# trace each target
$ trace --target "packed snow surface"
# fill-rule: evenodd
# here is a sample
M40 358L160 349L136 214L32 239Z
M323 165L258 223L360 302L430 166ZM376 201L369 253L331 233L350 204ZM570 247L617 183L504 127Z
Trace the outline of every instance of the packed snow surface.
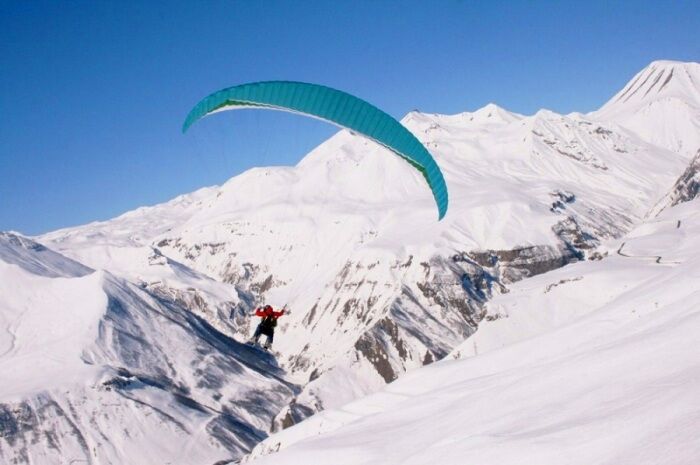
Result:
M107 297L96 284L101 278L99 272L80 278L49 278L30 274L16 266L0 261L0 293L3 297L0 306L0 376L2 388L0 392L0 402L21 397L46 388L47 380L55 387L62 387L77 381L93 378L100 373L95 368L85 364L81 359L82 350L97 338L98 323L106 307Z

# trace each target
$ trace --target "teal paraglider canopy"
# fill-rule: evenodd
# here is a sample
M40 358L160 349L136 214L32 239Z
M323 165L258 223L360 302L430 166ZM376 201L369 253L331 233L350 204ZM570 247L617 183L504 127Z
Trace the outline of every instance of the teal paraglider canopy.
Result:
M399 121L367 102L342 91L319 85L300 82L282 81L270 81L244 84L220 90L204 98L191 111L183 124L183 133L197 120L214 112L231 109L252 108L271 109L294 112L322 119L343 128L350 130L384 146L408 162L423 174L431 190L438 208L439 219L444 218L448 205L448 194L443 174L432 156L419 140L405 127Z

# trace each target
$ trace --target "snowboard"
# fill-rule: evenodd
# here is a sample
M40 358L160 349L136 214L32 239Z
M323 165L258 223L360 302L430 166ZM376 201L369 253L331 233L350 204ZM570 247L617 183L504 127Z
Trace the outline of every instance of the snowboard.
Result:
M268 354L274 357L278 357L280 355L278 351L273 351L272 348L265 348L264 345L259 344L252 341L249 341L245 344L247 345L262 353Z

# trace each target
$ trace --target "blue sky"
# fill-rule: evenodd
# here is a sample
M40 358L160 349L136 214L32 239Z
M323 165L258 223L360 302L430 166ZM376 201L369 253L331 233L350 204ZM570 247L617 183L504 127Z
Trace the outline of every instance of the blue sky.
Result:
M545 107L559 112L588 111L598 108L644 66L657 58L700 62L700 3L696 1L543 2L535 1L376 1L119 2L0 2L0 230L15 230L31 234L112 217L139 206L161 202L204 186L217 184L255 165L292 165L336 130L319 121L277 112L251 111L225 113L201 122L184 135L179 131L186 114L199 99L220 88L250 81L280 79L322 83L360 96L399 118L412 109L445 113L474 110L490 102L527 115Z

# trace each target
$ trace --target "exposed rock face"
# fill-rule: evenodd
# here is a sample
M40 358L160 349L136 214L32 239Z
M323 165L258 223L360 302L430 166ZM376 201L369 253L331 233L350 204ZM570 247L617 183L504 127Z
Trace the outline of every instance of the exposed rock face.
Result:
M492 271L494 275L500 277L499 283L506 284L555 269L582 258L581 252L575 249L557 248L545 246L534 246L508 250L494 250L469 253L472 258L481 266Z
M547 121L540 124L537 129L532 129L532 136L553 150L559 155L564 156L581 163L603 171L608 170L608 168L602 160L596 155L595 151L590 148L578 138L571 138L567 140L562 139L559 135L551 131ZM607 139L612 133L612 132L599 127L595 130L588 133L595 134ZM566 124L580 126L584 130L588 129L586 123L568 121ZM567 121L566 117L562 117L561 121Z
M610 214L611 223L606 223L581 225L581 221L573 216L568 216L554 225L551 229L560 241L559 247L549 246L532 246L503 250L474 251L463 254L462 258L467 257L484 269L482 276L489 277L491 281L499 284L501 291L506 291L505 285L559 268L573 262L586 259L587 255L592 255L602 239L618 238L624 231L623 227L615 225ZM559 194L565 199L570 199L565 203L572 203L574 198L573 194ZM620 215L616 217L617 223L628 221L624 216Z
M372 262L368 265L348 262L339 272L328 299L320 299L307 314L305 323L312 328L325 328L331 339L349 341L347 349L339 354L336 347L328 347L335 355L330 359L308 356L324 350L324 340L311 339L302 352L290 360L288 367L294 373L308 373L308 381L300 394L276 417L274 429L286 428L329 406L353 399L333 398L333 393L326 387L339 383L355 386L358 392L367 392L394 380L405 371L431 363L446 356L453 346L474 332L483 314L483 306L493 291L493 286L500 286L489 273L473 261L456 256L448 258L437 257L420 262L414 257L389 265L390 270L400 271L401 281L371 279L367 274L388 275L381 270L386 264ZM351 339L347 339L349 328L356 328ZM350 294L342 289L353 289ZM382 290L386 295L377 295Z
M51 396L45 394L37 396L30 401L23 401L15 403L0 403L0 444L5 445L0 450L0 457L4 457L10 463L21 464L43 461L50 462L63 453L70 453L75 461L94 462L88 443L75 416L75 410L65 410ZM36 454L37 445L42 445L46 451L42 454Z
M674 206L680 203L689 201L695 199L700 192L700 150L691 163L688 168L680 178L674 187L672 193L672 201L671 206Z
M700 192L700 149L694 158L693 158L684 172L678 179L669 193L651 212L651 216L655 216L665 209L696 198Z

